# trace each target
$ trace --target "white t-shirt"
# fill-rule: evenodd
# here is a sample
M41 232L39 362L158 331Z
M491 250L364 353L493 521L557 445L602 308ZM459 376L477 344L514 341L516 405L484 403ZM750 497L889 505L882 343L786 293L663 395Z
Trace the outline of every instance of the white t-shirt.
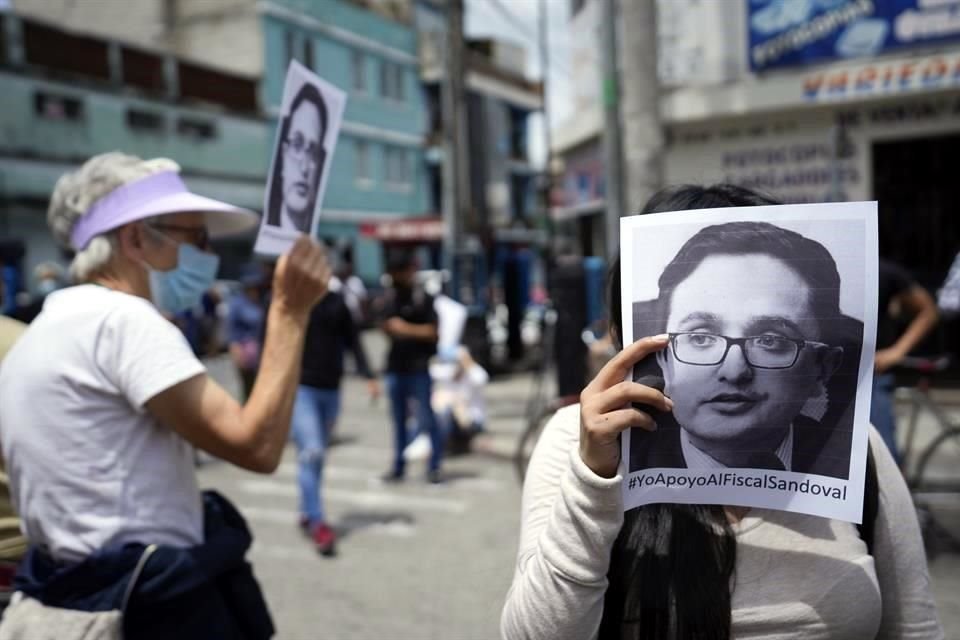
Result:
M0 438L14 500L26 537L60 561L79 561L100 547L135 541L185 547L203 542L202 504L195 478L193 448L173 431L163 426L144 410L145 402L171 386L205 372L183 335L145 299L93 285L83 285L55 292L48 297L42 311L0 365Z
M363 314L362 303L367 299L367 290L361 279L355 275L350 275L344 283L338 276L331 276L328 283L328 290L341 294L355 322L361 322L363 319Z
M478 364L474 363L457 377L462 368L456 363L432 362L429 369L434 384L433 395L431 404L436 412L442 413L449 409L453 411L458 420L465 426L472 424L481 425L486 424L487 409L484 391L489 378L487 371Z

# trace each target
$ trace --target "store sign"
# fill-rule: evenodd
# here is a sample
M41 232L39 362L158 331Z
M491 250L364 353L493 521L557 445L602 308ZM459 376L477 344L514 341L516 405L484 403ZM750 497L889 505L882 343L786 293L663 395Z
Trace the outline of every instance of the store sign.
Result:
M404 219L363 223L360 226L360 232L362 236L374 239L383 242L439 242L443 239L444 226L442 218L410 218Z
M884 52L920 45L960 40L960 0L748 0L749 59L752 70L759 70L833 60L875 56Z
M554 200L553 204L561 206L574 206L601 200L605 197L605 178L602 143L598 141L566 154L564 160L565 166L562 178L562 190Z
M824 102L870 96L932 90L960 86L960 53L951 55L933 56L914 59L879 61L857 66L808 74L802 77L802 92L806 102Z

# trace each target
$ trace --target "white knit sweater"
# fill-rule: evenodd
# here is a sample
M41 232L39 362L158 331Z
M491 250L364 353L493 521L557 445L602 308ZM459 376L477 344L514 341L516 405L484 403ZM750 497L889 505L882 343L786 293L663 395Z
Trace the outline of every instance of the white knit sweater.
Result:
M732 601L732 637L736 639L943 639L931 593L924 550L911 499L901 475L875 431L870 432L880 489L873 557L869 556L854 524L777 510L753 509L734 529L738 546ZM623 522L621 476L609 479L597 476L579 459L579 406L560 410L544 430L531 461L523 492L521 537L515 576L503 611L501 629L504 639L589 640L596 636L602 614L611 549Z

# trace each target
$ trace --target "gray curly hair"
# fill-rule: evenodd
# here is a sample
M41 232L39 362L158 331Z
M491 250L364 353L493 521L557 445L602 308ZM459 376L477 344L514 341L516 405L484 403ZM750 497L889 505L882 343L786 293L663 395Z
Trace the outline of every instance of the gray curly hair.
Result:
M55 240L65 248L76 250L71 241L71 235L76 223L95 202L120 186L159 172L180 170L178 163L166 158L145 159L115 151L93 156L77 170L63 175L56 183L48 210L47 221ZM116 243L116 233L111 231L94 237L85 248L77 252L70 266L70 274L76 283L86 282L110 262Z

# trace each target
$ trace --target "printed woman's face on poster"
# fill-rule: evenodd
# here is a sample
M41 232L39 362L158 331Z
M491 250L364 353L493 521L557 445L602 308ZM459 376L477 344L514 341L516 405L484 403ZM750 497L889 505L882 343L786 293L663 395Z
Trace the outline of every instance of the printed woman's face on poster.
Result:
M322 170L319 151L322 147L324 132L321 126L322 122L318 107L307 99L297 105L290 115L290 125L286 137L283 141L283 162L281 172L283 201L285 209L292 218L306 222L304 231L309 229L312 210L315 203L319 177Z

